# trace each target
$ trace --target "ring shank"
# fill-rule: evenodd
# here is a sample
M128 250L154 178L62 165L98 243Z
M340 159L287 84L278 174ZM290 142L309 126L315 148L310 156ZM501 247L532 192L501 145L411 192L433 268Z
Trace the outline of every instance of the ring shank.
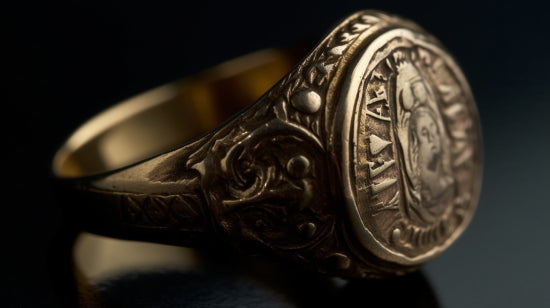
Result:
M93 118L82 126L71 136L54 157L53 172L58 178L76 178L103 173L127 166L153 156L181 146L213 128L239 111L262 95L297 63L301 54L298 50L274 50L270 49L254 53L226 62L193 77L174 82L154 89L122 102Z

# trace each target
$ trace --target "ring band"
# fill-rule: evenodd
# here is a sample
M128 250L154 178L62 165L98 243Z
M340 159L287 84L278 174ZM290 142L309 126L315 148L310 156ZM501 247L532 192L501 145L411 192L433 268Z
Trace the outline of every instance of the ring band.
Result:
M465 229L474 214L481 183L481 131L476 105L466 80L455 61L436 39L412 22L377 11L361 11L350 16L337 26L297 65L298 55L294 52L265 50L225 63L201 74L157 88L123 102L100 114L82 126L71 136L54 157L53 170L60 184L62 203L69 214L84 230L115 237L198 247L226 242L245 250L270 252L319 272L346 277L372 278L409 272L441 254Z

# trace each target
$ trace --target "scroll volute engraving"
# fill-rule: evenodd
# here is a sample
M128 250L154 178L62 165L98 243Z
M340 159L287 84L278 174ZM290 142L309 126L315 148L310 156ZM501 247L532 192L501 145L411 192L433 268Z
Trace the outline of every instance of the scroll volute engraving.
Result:
M202 176L202 186L211 208L223 232L232 237L257 241L276 249L293 249L302 248L312 244L328 232L331 218L327 212L330 202L329 189L319 186L327 184L326 166L324 152L305 130L275 118L253 131L247 131L242 128L233 130L225 139L231 142L215 142L205 159L195 166L198 170L208 170Z

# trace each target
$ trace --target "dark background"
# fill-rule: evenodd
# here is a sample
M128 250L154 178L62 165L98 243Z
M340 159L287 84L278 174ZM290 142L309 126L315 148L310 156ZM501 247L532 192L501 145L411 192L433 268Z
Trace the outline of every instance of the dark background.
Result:
M440 39L453 53L469 80L478 104L483 127L485 160L483 189L477 213L471 225L457 243L439 258L425 267L423 273L442 307L540 307L549 305L550 201L548 194L550 167L547 154L550 149L550 60L550 24L547 8L534 1L459 1L453 2L389 0L383 1L271 1L241 2L204 0L191 3L184 2L94 1L46 3L26 2L2 7L2 72L7 82L2 108L3 175L2 230L1 295L9 306L21 307L58 305L60 299L55 286L61 274L51 263L52 239L58 236L63 217L54 201L49 166L55 150L78 125L96 113L122 99L166 82L191 74L225 60L262 48L291 46L306 40L317 40L347 15L361 9L380 9L412 19ZM363 298L367 303L371 295L366 291Z

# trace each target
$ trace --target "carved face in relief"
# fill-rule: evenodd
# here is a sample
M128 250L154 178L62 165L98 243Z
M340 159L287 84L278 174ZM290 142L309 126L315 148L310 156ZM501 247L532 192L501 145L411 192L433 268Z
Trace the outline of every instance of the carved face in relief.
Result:
M480 134L476 108L468 86L459 69L453 61L437 44L409 30L397 29L392 30L373 41L362 53L355 69L350 75L350 87L344 104L349 104L356 114L354 126L357 130L355 139L349 145L354 164L350 184L353 203L349 203L353 225L359 238L364 245L384 260L405 264L418 264L436 256L454 241L467 225L475 209L480 182Z
M449 205L450 200L442 200L442 194L446 192L453 181L450 172L448 149L449 139L444 127L438 106L425 79L412 61L411 51L397 50L392 55L395 62L396 98L396 118L397 136L395 136L402 148L402 155L401 160L404 166L402 170L403 177L408 179L404 184L407 201L407 210L413 219L417 219L423 222L432 222L442 214Z
M434 179L441 174L441 138L439 130L432 112L427 109L420 108L413 112L410 121L410 143L409 148L411 160L411 164L417 172L416 176L422 185L431 186Z
M421 181L427 183L429 179L422 175L429 172L434 173L441 169L441 140L439 129L436 123L433 113L427 109L420 108L412 114L410 122L410 134L411 146L410 144L411 157L417 158L411 162L419 171Z
M410 149L413 160L410 164L417 165L413 168L418 171L417 182L421 186L423 206L427 207L434 206L434 202L440 200L442 195L449 189L449 186L453 184L453 180L447 171L450 167L443 168L443 157L444 153L441 144L441 134L433 113L428 109L420 108L413 113L411 118L410 141L411 139ZM436 215L442 213L435 213Z

